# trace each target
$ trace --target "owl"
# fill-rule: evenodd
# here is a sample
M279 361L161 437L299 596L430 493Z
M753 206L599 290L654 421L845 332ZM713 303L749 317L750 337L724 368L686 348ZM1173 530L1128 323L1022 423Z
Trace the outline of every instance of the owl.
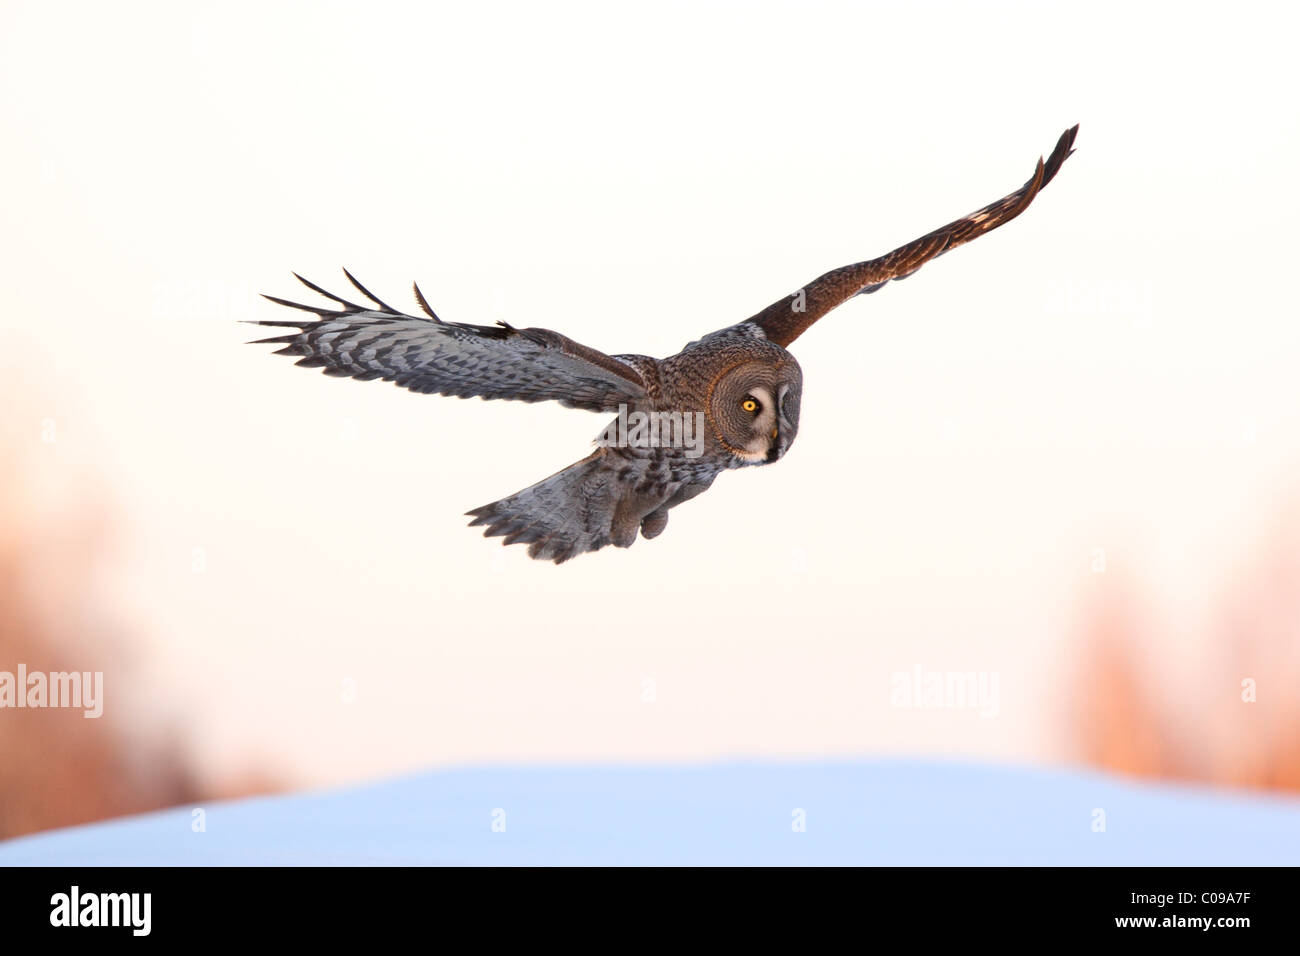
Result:
M598 436L594 453L526 489L466 513L487 537L503 537L505 545L526 544L530 557L557 563L607 546L630 547L639 535L650 540L665 531L670 510L705 492L722 471L776 463L792 447L799 427L802 371L788 347L818 319L855 296L873 293L889 281L908 277L925 263L1015 218L1024 211L1072 153L1077 125L1063 133L1046 162L1040 158L1031 179L1002 199L879 257L830 271L747 319L700 337L669 358L603 353L548 329L466 324L441 320L415 284L414 297L423 315L405 314L374 296L345 269L344 274L366 304L353 303L294 274L306 286L332 303L308 306L269 295L271 301L309 314L254 323L294 329L291 333L258 340L283 346L276 352L298 357L297 365L320 368L330 376L387 380L416 393L553 403L618 417Z

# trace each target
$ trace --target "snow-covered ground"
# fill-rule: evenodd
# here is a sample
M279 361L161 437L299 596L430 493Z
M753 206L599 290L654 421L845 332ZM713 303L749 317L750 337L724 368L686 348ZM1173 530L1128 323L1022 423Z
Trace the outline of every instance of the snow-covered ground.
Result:
M441 772L344 791L298 794L168 810L139 817L36 835L0 844L0 865L449 864L1300 864L1300 800L1123 780L1094 773L895 761L851 763L739 764L678 768L605 767L456 770Z

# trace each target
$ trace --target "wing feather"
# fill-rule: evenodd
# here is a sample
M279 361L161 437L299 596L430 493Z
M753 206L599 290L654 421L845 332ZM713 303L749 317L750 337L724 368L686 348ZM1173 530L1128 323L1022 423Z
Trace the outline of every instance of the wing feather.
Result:
M1033 176L1019 189L963 218L948 224L878 258L846 266L827 273L747 320L762 329L767 338L785 348L817 320L855 295L873 293L889 281L907 278L927 262L1008 222L1023 212L1038 194L1054 177L1073 150L1073 143L1079 127L1075 125L1063 133L1047 161L1039 159Z
M284 346L275 353L300 357L296 365L322 368L327 375L365 380L382 379L419 393L531 402L552 401L571 407L607 413L646 397L646 383L641 370L648 359L638 356L610 356L547 329L450 323L439 320L417 288L417 300L429 318L403 314L370 293L345 269L348 280L376 309L349 302L298 276L304 285L344 307L340 309L302 304L268 295L269 300L315 316L259 321L252 324L293 328L294 332L256 341Z

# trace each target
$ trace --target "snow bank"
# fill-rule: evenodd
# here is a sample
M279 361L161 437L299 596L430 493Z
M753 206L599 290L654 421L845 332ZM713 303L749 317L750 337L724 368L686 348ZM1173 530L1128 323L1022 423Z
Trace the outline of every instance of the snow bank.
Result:
M939 864L1297 865L1300 861L1300 800L1125 780L1095 773L892 761L848 763L736 764L679 768L611 767L448 770L346 791L298 794L192 807L31 836L0 844L0 865L451 864Z

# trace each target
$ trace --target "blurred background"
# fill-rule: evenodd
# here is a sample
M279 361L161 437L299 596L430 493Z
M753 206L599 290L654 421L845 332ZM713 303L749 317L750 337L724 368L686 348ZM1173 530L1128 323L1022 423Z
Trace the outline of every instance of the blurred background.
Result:
M0 231L0 671L103 671L105 711L0 709L0 837L197 800L368 780L428 767L494 764L649 763L912 754L1025 765L1079 765L1235 788L1300 789L1300 331L1293 288L1300 154L1294 12L1277 5L988 4L661 4L616 10L603 5L43 4L0 4L3 227ZM700 334L742 319L829 268L877 255L1011 191L1076 121L1079 151L1021 220L826 318L795 345L806 379L800 439L779 467L725 474L658 539L550 567L478 536L461 513L524 487L585 455L604 419L564 408L419 397L385 384L332 380L244 343L259 331L236 323L278 314L257 292L299 298L291 268L332 289L344 264L383 299L404 304L413 278L445 319L553 328L603 351L669 355ZM970 677L987 690L978 707L950 690Z

